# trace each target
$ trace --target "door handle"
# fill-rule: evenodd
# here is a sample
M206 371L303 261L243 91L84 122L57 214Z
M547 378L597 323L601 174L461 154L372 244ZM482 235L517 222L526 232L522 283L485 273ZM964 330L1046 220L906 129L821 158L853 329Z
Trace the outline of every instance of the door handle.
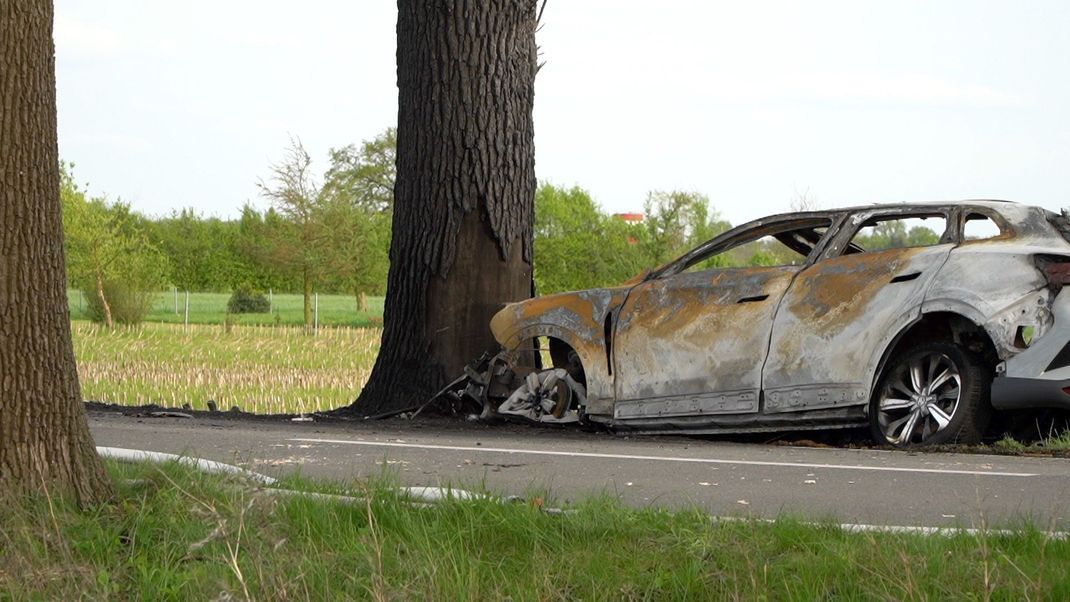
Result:
M902 274L897 275L890 280L890 283L906 282L917 279L921 274L920 270L919 272L914 272Z
M744 303L758 302L766 300L770 296L767 294L744 297L738 300L737 303L741 304Z

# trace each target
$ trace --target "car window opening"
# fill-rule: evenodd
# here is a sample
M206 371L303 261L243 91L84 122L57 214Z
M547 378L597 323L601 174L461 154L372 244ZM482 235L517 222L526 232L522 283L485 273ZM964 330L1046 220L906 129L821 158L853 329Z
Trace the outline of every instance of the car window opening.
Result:
M855 233L844 251L844 255L868 252L874 252L892 249L925 247L940 244L947 227L947 217L941 214L906 216L898 215L873 217L863 223Z
M1003 232L999 225L989 216L979 213L974 212L967 215L963 225L963 240L967 241L988 239L1000 236Z
M784 226L782 230L772 229L765 229L751 237L744 237L725 248L718 251L693 258L682 271L695 272L719 268L800 266L804 264L815 247L821 240L831 224L831 219L823 218L814 223L812 219L804 226L794 223L794 227Z

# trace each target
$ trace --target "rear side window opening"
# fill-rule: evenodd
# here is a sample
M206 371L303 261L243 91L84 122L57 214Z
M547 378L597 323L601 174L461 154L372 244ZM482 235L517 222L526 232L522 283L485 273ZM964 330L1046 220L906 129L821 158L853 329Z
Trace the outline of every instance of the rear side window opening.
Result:
M897 215L875 216L866 221L854 234L844 253L849 254L880 251L892 249L932 246L941 243L947 230L947 217L941 213L922 215Z
M984 240L999 237L1003 232L1002 228L991 216L976 211L969 212L964 216L962 241Z

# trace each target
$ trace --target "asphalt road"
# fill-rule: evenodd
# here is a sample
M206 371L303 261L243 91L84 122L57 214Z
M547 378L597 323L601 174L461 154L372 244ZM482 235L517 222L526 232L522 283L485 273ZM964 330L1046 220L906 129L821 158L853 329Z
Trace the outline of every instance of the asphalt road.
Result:
M406 485L454 486L521 495L546 492L559 504L593 494L609 493L634 506L698 507L720 516L794 517L859 524L909 526L1016 527L1026 518L1042 529L1070 530L1070 459L743 444L681 437L626 437L518 426L494 426L435 420L418 422L392 421L353 424L280 422L199 417L193 419L135 417L105 412L90 412L90 426L97 445L184 454L235 464L272 476L300 471L304 476L357 479L391 471Z

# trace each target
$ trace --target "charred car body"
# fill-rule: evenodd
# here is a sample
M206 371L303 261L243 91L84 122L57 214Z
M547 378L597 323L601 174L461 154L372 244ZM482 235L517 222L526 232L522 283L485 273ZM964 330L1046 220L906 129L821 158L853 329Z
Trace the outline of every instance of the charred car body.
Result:
M503 352L469 372L468 393L482 402L485 414L518 415L541 422L592 421L618 430L701 433L815 429L869 426L878 442L900 445L979 440L993 409L1070 406L1070 293L1060 290L1070 279L1070 226L1065 217L1040 208L999 201L972 201L952 203L879 205L771 216L736 227L666 264L621 286L550 295L508 305L492 319L491 328ZM726 267L754 249L760 251L758 267Z

